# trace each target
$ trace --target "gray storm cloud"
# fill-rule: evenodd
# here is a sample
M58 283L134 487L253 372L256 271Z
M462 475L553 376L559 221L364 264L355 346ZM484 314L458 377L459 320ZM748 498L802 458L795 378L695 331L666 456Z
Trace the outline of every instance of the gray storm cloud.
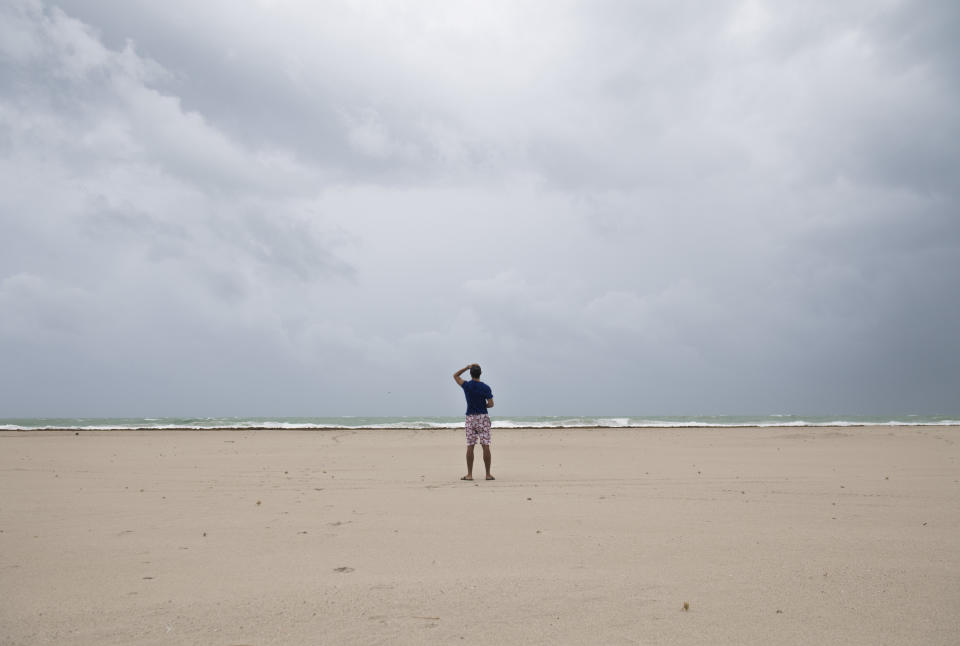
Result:
M458 414L460 403L448 374L466 361L483 362L503 414L944 413L956 412L960 267L958 54L959 11L954 3L684 3L405 3L252 3L47 2L16 0L0 8L0 237L0 351L8 363L0 384L0 415L217 415Z

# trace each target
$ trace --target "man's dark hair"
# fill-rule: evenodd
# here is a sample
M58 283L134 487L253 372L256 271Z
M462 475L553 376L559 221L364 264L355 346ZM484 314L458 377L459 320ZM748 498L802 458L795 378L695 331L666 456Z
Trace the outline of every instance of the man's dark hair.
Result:
M470 369L470 373L471 377L475 379L481 377L481 367L477 364L473 364Z

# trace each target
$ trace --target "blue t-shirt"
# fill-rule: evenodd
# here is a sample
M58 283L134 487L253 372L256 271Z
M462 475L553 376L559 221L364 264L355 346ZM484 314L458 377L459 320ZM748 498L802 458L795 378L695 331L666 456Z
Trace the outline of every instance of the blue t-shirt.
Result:
M489 386L481 381L470 380L464 382L461 386L465 394L467 405L466 415L470 415L487 414L486 400L493 398L492 392Z

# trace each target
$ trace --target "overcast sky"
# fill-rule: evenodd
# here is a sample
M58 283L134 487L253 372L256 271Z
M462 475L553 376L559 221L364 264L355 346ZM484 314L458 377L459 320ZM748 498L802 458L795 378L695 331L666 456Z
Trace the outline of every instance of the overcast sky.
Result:
M893 1L589 1L367 2L127 0L3 0L0 17L0 416L460 415L464 404L450 374L471 361L481 362L501 415L812 414L953 414L960 406L960 3Z

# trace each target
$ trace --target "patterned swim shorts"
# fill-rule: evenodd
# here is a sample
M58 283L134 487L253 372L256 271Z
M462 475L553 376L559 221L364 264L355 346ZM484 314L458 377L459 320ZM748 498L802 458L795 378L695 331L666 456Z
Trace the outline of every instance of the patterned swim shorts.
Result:
M480 445L489 445L491 441L491 422L488 414L482 414L478 415L467 415L465 419L465 427L467 446L475 446L479 439Z

